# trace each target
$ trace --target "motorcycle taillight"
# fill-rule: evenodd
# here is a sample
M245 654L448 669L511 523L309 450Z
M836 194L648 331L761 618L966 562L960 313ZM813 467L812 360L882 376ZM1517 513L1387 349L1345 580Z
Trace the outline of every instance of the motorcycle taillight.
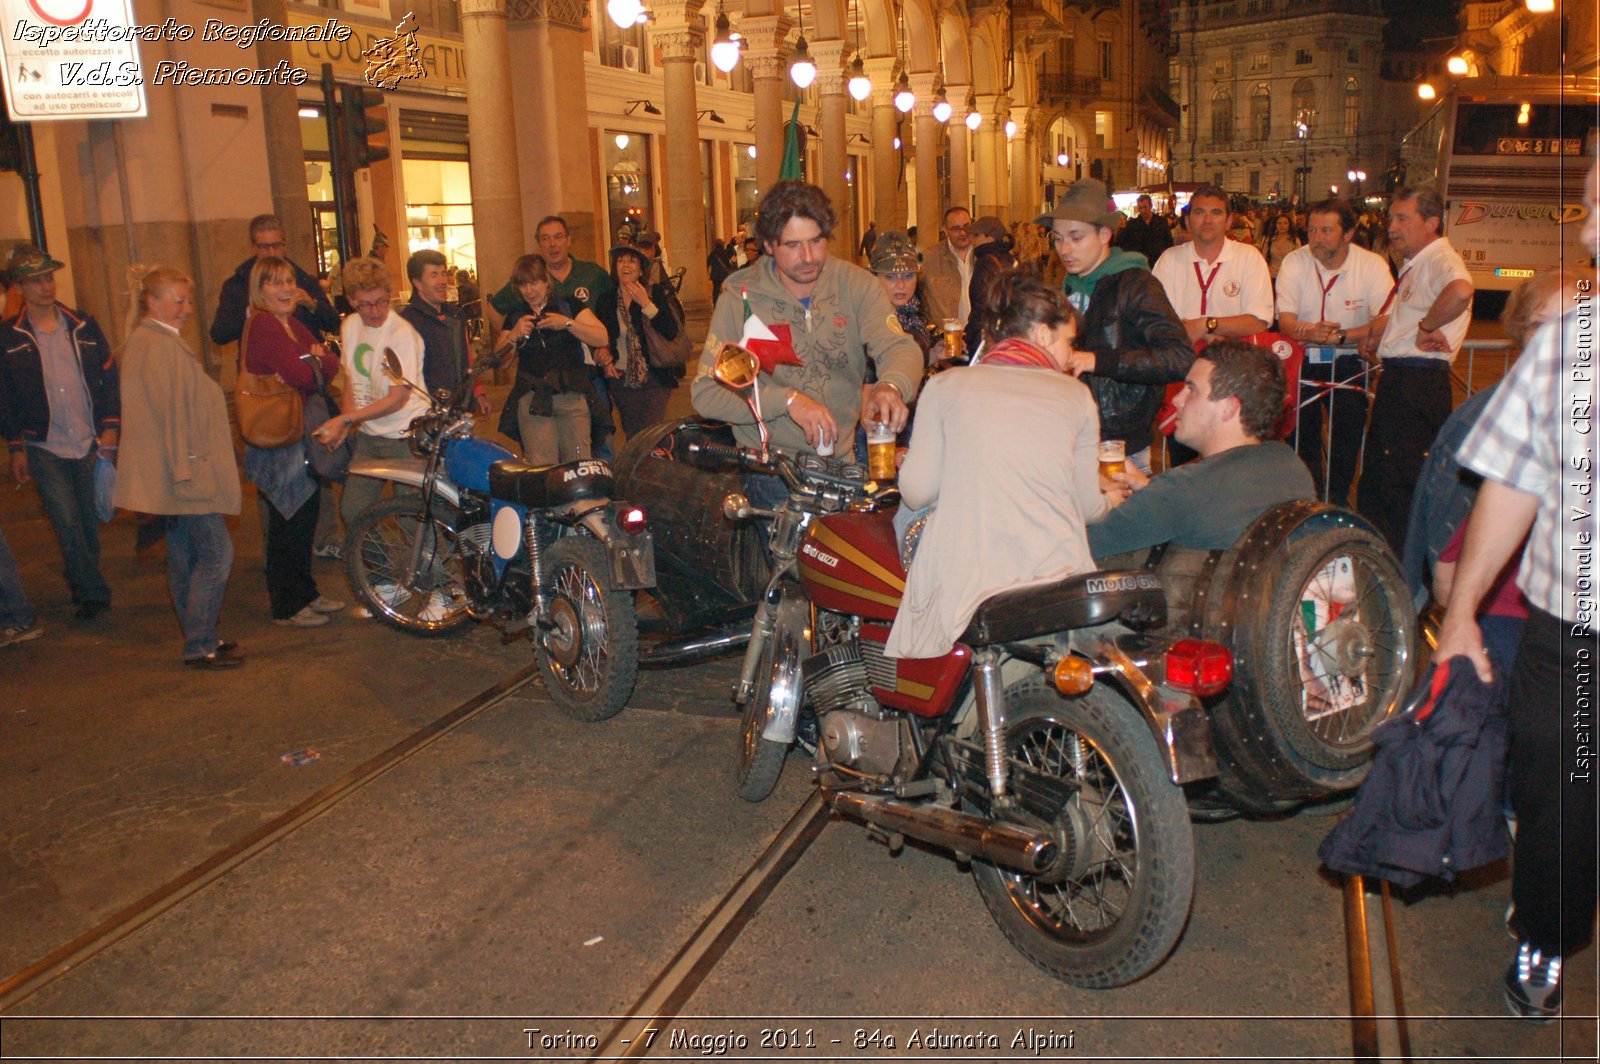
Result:
M622 531L630 535L636 535L644 531L647 526L647 517L643 509L635 506L624 506L618 508L616 515L617 522Z
M1212 641L1196 639L1182 639L1168 649L1165 660L1165 673L1167 685L1179 691L1203 697L1219 694L1229 686L1233 677L1233 658L1228 648Z

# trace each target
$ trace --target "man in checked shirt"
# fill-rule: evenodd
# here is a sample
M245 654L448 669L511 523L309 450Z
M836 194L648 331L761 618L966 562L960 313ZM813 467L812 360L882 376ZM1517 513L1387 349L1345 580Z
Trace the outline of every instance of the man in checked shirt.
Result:
M1434 656L1436 664L1466 656L1486 683L1493 675L1475 615L1485 593L1507 561L1522 551L1518 583L1530 603L1530 614L1509 680L1511 801L1517 816L1511 927L1521 941L1505 978L1505 998L1514 1016L1548 1023L1561 1009L1563 960L1590 942L1596 905L1595 665L1600 654L1595 625L1595 491L1596 321L1592 270L1571 309L1536 332L1459 452L1460 463L1486 477L1469 520L1455 585ZM1600 166L1598 161L1587 175L1585 237L1591 248L1600 252Z

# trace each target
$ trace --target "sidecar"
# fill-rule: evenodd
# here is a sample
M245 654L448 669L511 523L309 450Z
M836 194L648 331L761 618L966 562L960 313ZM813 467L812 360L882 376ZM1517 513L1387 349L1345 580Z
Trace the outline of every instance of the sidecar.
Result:
M1235 683L1209 707L1220 772L1214 784L1192 788L1196 801L1254 813L1269 813L1354 788L1363 780L1372 755L1369 733L1400 706L1417 671L1419 624L1397 562L1382 538L1362 516L1316 501L1297 501L1267 510L1228 551L1199 551L1166 546L1100 561L1109 568L1148 568L1161 576L1168 602L1167 634L1211 639L1230 647L1235 661ZM684 419L661 424L629 441L614 466L621 493L649 513L657 551L657 595L670 632L695 634L669 645L707 646L706 631L735 632L766 585L768 569L756 527L725 518L722 499L742 489L738 473L708 473L677 459L683 437L694 436L732 442L727 427Z

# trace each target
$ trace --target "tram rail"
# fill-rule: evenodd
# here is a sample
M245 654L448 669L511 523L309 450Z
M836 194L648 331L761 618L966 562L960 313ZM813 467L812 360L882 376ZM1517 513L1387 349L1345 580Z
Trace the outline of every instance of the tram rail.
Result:
M102 953L239 866L273 846L439 740L533 682L539 673L536 664L515 671L355 768L282 813L119 910L94 927L57 948L0 982L0 1014L8 1011L74 969Z

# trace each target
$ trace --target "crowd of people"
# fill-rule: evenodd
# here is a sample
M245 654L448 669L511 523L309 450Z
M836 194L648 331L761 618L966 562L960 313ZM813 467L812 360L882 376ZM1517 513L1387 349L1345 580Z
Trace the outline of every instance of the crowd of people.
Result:
M1011 226L953 205L943 214L941 238L920 254L912 234L870 228L859 249L867 268L829 253L837 217L821 189L791 180L767 190L751 230L714 247L707 264L719 292L689 394L700 415L732 423L740 444L760 443L752 410L709 372L723 341L739 341L752 318L782 334L756 385L774 448L825 453L874 425L902 434L901 499L920 525L888 654L923 658L945 653L985 597L1095 569L1097 559L1159 543L1225 549L1272 504L1319 494L1358 506L1398 554L1412 537L1458 531L1452 553L1424 552L1450 585L1437 659L1467 656L1486 682L1503 680L1513 728L1513 803L1518 821L1514 927L1521 940L1505 985L1514 1012L1538 1020L1559 1011L1561 958L1588 944L1595 902L1594 858L1560 850L1562 822L1594 835L1594 787L1571 778L1573 733L1551 711L1558 690L1569 703L1593 634L1562 587L1561 457L1577 422L1555 407L1563 353L1578 342L1575 314L1553 314L1562 297L1592 289L1593 269L1517 303L1558 319L1528 333L1526 351L1498 393L1474 406L1475 426L1451 425L1450 364L1466 335L1474 290L1443 230L1443 205L1431 187L1402 188L1391 202L1378 251L1371 221L1341 198L1259 216L1213 185L1195 190L1176 229L1142 197L1126 219L1097 179L1068 186L1044 215ZM112 604L99 559L96 477L116 461L115 505L161 520L185 666L237 668L244 655L217 630L234 554L224 518L242 506L224 395L182 338L200 295L184 273L157 267L135 277L136 325L116 349L92 318L57 301L53 277L65 264L25 245L6 264L23 306L0 326L0 423L18 485L33 481L56 536L77 617L90 622ZM434 389L458 386L475 357L465 312L449 298L450 264L436 251L417 251L406 264L410 301L397 308L394 279L378 257L346 263L340 286L351 312L341 322L318 280L288 260L281 222L263 215L249 225L254 252L223 285L209 333L216 343L238 342L241 370L276 379L309 400L342 372L340 405L291 447L246 447L241 468L262 501L268 599L276 624L316 628L345 606L320 592L312 569L320 521L337 520L306 451L354 440L356 457L399 457L422 398L381 371L376 352L393 353L405 377ZM617 422L628 436L659 420L686 367L658 353L687 346L687 318L663 266L659 233L629 233L602 265L573 257L568 222L551 215L482 310L517 371L497 424L538 465L610 455ZM1484 478L1470 516L1457 504L1448 530L1431 510L1413 529L1413 498L1437 476L1438 437L1461 441L1460 465ZM1489 656L1477 612L1503 566L1520 554L1527 614L1519 648ZM1299 411L1301 453L1282 441L1297 400L1281 357L1250 341L1273 328L1298 341L1336 346L1340 357L1302 375L1329 388ZM0 535L0 643L38 636L9 547ZM378 483L353 477L342 489L346 522L379 496ZM1151 458L1169 393L1173 459L1156 475ZM774 478L748 477L751 503L770 508L786 489ZM1589 175L1590 242L1600 247L1600 166ZM1098 472L1103 443L1126 456L1120 473ZM1379 369L1370 409L1364 391L1344 384Z

